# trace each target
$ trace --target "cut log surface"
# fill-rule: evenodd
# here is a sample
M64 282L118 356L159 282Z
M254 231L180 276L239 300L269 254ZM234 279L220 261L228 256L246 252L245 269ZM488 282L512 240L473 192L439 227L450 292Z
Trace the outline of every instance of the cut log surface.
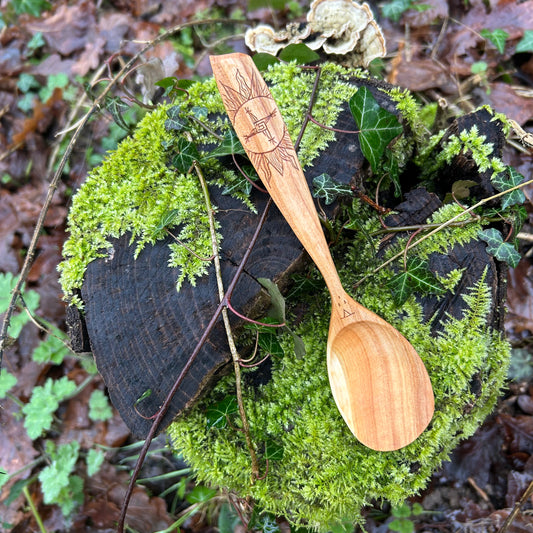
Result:
M129 245L130 235L112 241L113 251L108 258L93 261L88 267L81 292L85 307L85 320L91 348L114 405L135 437L145 438L155 415L192 352L219 303L214 268L210 267L210 275L198 279L195 288L186 282L178 293L175 284L179 270L168 267L168 241L159 241L153 246L148 246L134 259L135 245ZM301 264L302 247L274 205L232 297L233 306L245 314L258 307L258 301L264 293L256 279L260 277L287 281L290 273ZM221 255L223 282L228 286L249 243L267 199L265 195L254 190L252 197L259 214L253 214L239 202L221 194L217 187L210 191L214 205L218 206L222 234ZM220 319L178 391L159 429L163 430L176 416L194 403L224 371L224 367L231 359L223 326ZM306 173L307 180L326 172L340 182L362 184L360 171L365 165L356 136L352 134L339 134L336 141L314 163ZM472 249L453 249L449 256L450 264L431 264L431 269L446 274L451 268L468 268L465 287L472 285L469 280L477 281L488 266L487 280L493 287L495 309L499 308L502 297L502 277L492 258L486 254L484 245L479 243ZM386 220L391 225L423 223L429 214L441 205L438 198L423 189L414 189L397 208L397 214ZM427 298L423 301L426 318L437 312L442 318L447 313L460 317L464 304L462 298L451 295L446 299ZM353 129L355 123L347 108L340 116L337 126L342 129ZM238 328L244 322L230 313L232 325ZM70 317L74 331L83 331L83 327ZM495 314L492 325L501 326L500 316ZM376 98L383 99L384 92L375 91ZM390 108L390 103L380 101L380 105Z
M112 258L94 261L88 267L82 291L85 308L85 320L97 366L108 388L112 401L135 436L145 437L151 425L149 418L156 413L204 331L219 303L214 268L211 264L209 275L199 279L195 288L186 282L180 291L176 290L177 268L168 268L169 241L162 241L143 250L137 259L133 258L135 246L129 246L129 234L113 242ZM273 208L236 288L231 301L234 308L244 313L249 313L261 289L256 277L278 278L302 255L301 247L277 210ZM231 359L222 322L220 319L176 395L161 427L166 427L178 412L183 411L211 381L215 373ZM246 211L241 204L226 196L218 196L214 190L212 199L224 214L221 267L224 286L228 286L251 238L259 216ZM258 197L258 209L262 211L267 199ZM148 391L152 393L136 405L137 400ZM230 319L234 327L239 321L230 313Z

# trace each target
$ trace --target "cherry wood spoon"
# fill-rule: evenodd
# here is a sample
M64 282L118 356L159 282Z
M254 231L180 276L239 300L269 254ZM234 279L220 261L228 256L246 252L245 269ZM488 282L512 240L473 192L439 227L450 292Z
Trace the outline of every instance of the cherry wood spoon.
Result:
M423 432L433 416L434 398L430 380L423 363L413 347L394 327L352 299L343 289L320 224L310 192L286 126L265 82L249 56L242 54L229 54L210 58L214 74L222 99L235 130L247 154L275 203L323 275L332 298L332 309L327 347L327 362L330 385L338 408L350 430L364 445L379 451L396 450L409 444Z

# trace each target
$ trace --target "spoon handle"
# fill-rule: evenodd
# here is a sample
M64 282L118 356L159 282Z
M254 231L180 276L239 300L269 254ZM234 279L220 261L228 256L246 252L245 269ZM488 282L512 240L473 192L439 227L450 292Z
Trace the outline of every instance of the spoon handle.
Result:
M310 191L282 116L266 84L250 56L238 53L210 57L212 69L226 110L243 147L273 200L290 226L321 272L331 293L340 294L344 292L329 250L315 207Z

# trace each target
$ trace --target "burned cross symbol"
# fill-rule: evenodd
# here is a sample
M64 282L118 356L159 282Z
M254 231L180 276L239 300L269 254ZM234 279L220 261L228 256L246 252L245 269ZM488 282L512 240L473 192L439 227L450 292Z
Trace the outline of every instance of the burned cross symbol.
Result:
M245 108L245 110L255 127L245 136L246 141L258 134L263 134L267 137L268 141L272 144L276 144L278 141L274 137L269 129L267 125L270 120L274 117L277 111L278 110L274 109L267 115L261 119L257 118L254 114L249 108Z

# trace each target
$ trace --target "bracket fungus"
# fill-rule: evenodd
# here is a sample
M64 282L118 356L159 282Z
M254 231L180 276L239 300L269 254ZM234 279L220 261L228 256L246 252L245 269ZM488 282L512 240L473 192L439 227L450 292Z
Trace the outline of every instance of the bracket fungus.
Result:
M383 57L386 53L385 39L380 28L374 19L372 11L367 3L360 4L352 0L314 0L307 15L307 24L290 24L284 29L277 32L271 27L267 25L260 25L246 32L245 40L246 44L251 50L276 55L281 49L290 44L303 43L313 50L321 49L327 54L335 54L339 63L352 67L361 66L366 67L374 58Z

